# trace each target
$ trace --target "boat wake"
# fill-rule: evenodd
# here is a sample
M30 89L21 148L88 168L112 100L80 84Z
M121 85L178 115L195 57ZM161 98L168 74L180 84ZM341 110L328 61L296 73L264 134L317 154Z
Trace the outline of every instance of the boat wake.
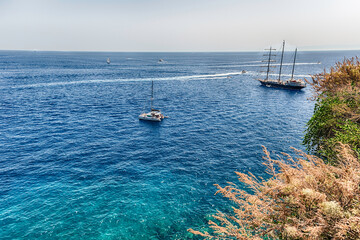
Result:
M0 87L0 89L13 88L11 89L27 88L50 87L56 86L75 85L83 84L104 83L129 82L152 81L179 81L195 80L212 79L225 78L229 76L234 76L243 74L241 72L229 72L231 73L208 74L199 75L181 76L170 77L156 78L129 78L107 79L82 80L74 81L60 82L40 83L23 85L4 87Z
M225 68L242 67L258 67L265 66L262 64L237 64L235 65L229 65L217 66L215 67ZM322 63L316 62L309 62L307 63L297 63L294 65L317 65ZM294 64L292 63L284 63L281 65L286 66L291 66ZM280 66L280 64L273 63L272 66ZM260 62L262 61L257 61Z
M311 77L311 75L297 74L292 75L295 77L293 78L307 78ZM268 74L264 73L254 73L253 71L252 75L261 76L265 76ZM280 75L278 74L270 73L269 76L273 76L277 78ZM291 77L291 74L281 74L281 76Z
M0 89L12 89L31 88L50 87L72 85L88 84L101 83L133 82L150 81L185 81L194 80L217 79L221 79L230 78L234 76L242 75L253 76L264 75L253 71L247 71L245 74L241 72L234 72L211 74L194 75L184 76L180 76L157 78L128 78L106 79L102 79L86 80L54 82L40 83L23 85L13 86L0 87ZM301 78L310 77L310 75L293 75L295 77ZM282 74L285 76L290 76L292 75ZM275 76L277 74L270 74Z

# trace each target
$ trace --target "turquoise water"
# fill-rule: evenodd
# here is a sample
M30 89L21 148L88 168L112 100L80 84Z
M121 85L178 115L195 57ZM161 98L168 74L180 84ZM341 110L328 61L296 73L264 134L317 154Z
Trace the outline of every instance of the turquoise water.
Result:
M264 176L261 145L265 145L273 152L289 151L289 146L304 149L301 143L305 126L312 113L314 103L308 100L311 95L310 87L298 92L263 87L255 80L263 53L96 53L0 51L0 154L0 239L184 239L193 237L185 230L190 227L200 229L206 227L209 216L217 210L228 211L229 203L220 196L214 196L216 189L213 184L224 184L228 181L236 181L234 171L250 171L259 176ZM359 51L333 52L299 52L295 75L301 78L320 72L346 56L355 56ZM148 108L152 79L155 87L155 105L170 117L159 123L140 122L137 117L143 110ZM291 53L286 53L286 62L291 62ZM106 64L107 57L111 57L111 65ZM283 70L289 74L290 65ZM160 58L166 61L159 63Z

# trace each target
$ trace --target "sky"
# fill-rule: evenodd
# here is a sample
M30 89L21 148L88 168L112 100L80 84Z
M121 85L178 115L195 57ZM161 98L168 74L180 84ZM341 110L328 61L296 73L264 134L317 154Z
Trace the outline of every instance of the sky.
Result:
M43 50L66 51L127 51L154 52L239 51L261 51L265 47L272 45L280 45L283 39L292 46L296 46L301 50L341 50L360 49L360 0L206 0L69 0L0 0L0 50Z

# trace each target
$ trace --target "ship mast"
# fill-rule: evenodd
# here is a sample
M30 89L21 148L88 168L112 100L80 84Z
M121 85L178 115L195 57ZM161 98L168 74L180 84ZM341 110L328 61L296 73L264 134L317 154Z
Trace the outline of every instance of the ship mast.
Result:
M272 52L276 50L277 49L275 49L271 47L269 48L271 49L265 49L265 51L269 51L269 53L267 54L262 55L266 57L266 59L261 61L262 62L266 63L266 65L260 67L265 67L268 69L265 71L260 71L262 72L266 72L266 76L265 80L268 80L269 79L269 75L271 71L270 68L274 68L276 66L271 66L271 63L276 61L271 59L271 58L276 55L272 53Z
M267 67L266 65L267 69L266 74L266 79L264 80L268 80L270 71L270 67L276 67L274 66L270 66L271 61L272 62L274 62L276 61L271 59L272 56L277 56L273 54L272 55L272 51L273 51L277 50L271 47L269 48L271 49L264 49L269 51L269 54L267 55L265 54L264 56L268 56L268 59L261 62L267 62Z
M297 48L296 47L295 52L294 59L292 71L291 80L293 80L294 71L296 59L297 52Z
M153 99L154 101L153 94L153 82L152 80L151 93L151 111L153 108Z
M281 77L281 73L283 60L284 50L285 44L285 40L283 40L283 44L282 51L281 59L279 72L279 76L278 80L280 83Z

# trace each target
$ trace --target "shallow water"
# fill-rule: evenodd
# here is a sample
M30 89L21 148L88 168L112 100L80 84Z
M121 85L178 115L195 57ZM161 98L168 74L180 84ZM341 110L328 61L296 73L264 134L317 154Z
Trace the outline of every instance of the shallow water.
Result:
M289 152L289 146L304 149L301 143L306 123L312 115L314 102L307 100L311 95L310 87L300 91L281 90L263 87L255 80L263 53L93 53L0 51L0 155L0 239L179 239L192 238L185 230L190 227L199 229L205 227L209 216L217 209L226 211L228 202L220 196L214 196L216 189L213 184L224 184L228 181L236 181L234 171L250 171L259 176L264 176L261 145L265 145L274 153ZM355 56L359 51L299 52L295 75L302 78L321 71L347 56ZM155 105L170 117L159 123L140 122L137 117L149 104L151 80L154 80L155 96ZM287 53L285 62L291 62L291 53ZM284 69L286 74L290 73L291 65ZM106 64L107 57L111 57L111 65ZM160 58L166 61L159 63Z

